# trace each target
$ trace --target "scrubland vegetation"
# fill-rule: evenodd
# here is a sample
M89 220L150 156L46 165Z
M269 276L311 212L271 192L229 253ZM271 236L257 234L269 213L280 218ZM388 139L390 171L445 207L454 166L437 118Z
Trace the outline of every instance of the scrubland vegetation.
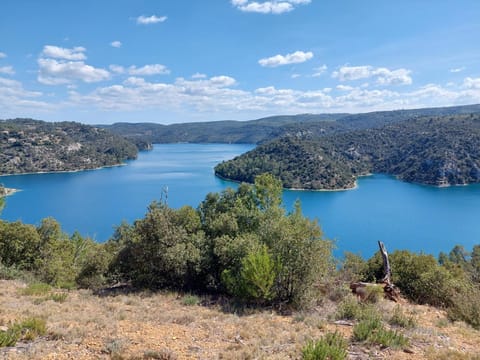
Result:
M131 224L121 223L109 241L101 245L76 233L68 237L54 219L45 219L37 226L14 222L0 221L0 277L3 287L0 315L0 345L26 358L34 352L48 355L50 341L67 354L73 346L98 340L96 344L82 348L87 358L97 355L114 358L223 358L278 358L331 359L382 357L404 358L413 357L476 359L472 352L480 350L477 341L470 343L468 339L478 337L480 328L480 244L469 251L459 246L438 257L406 251L393 251L390 256L394 284L398 286L405 300L398 304L381 299L384 292L374 290L361 302L349 294L349 282L362 280L376 283L383 275L383 265L379 252L368 260L348 252L341 261L332 256L333 243L324 237L318 222L303 217L299 202L289 214L284 209L281 198L282 184L270 175L256 177L254 185L242 184L235 190L209 194L196 209L188 206L173 210L161 199L151 204L145 216ZM162 345L152 342L157 327L162 334ZM440 337L443 328L448 328L451 344ZM18 350L18 345L33 340L33 344ZM88 320L80 318L89 311L93 312ZM38 336L45 342L38 346L34 339ZM181 338L189 344L184 346L175 341ZM434 338L443 345L433 347ZM139 348L142 343L152 348ZM164 324L171 324L171 332Z

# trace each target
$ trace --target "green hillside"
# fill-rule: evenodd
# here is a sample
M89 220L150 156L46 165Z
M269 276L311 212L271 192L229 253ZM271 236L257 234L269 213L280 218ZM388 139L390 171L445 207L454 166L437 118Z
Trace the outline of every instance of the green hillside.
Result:
M218 165L215 169L216 175L233 180L252 182L256 175L268 172L282 179L283 185L288 188L323 189L345 189L353 187L357 176L373 172L390 174L406 181L441 186L475 183L480 182L480 114L475 114L416 118L366 130L358 130L320 137L308 135L302 136L287 136L259 146L248 153Z
M72 122L52 123L28 119L0 120L0 174L12 174L36 172L66 171L90 169L106 166L117 165L128 159L136 158L138 150L134 144L120 136L99 128Z

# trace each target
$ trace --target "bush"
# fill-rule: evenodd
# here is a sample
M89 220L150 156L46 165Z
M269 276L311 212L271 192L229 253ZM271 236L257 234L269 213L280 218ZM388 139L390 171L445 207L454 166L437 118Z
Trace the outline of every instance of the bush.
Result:
M447 314L450 319L454 321L459 320L464 321L476 329L480 331L480 290L473 286L472 287L463 289L464 290L453 295L452 300L452 306L447 309Z
M444 267L439 265L436 259L432 255L416 254L409 251L395 251L389 256L392 270L392 280L394 284L400 288L402 294L413 301L422 304L429 304L435 306L443 306L447 307L451 305L451 299L452 295L465 285L466 278L461 276L464 273L456 273L454 274ZM367 269L365 273L365 280L372 281L379 279L383 276L383 265L380 254L377 252L372 258L367 261Z
M8 222L0 221L0 260L3 265L7 267L15 267L20 270L34 270L35 266L34 265L39 256L39 249L41 242L39 234L37 232L35 227L31 225L26 225L20 222Z
M362 305L351 295L349 295L337 306L337 310L335 314L335 319L353 320L358 319L363 309Z
M25 341L29 341L34 340L37 336L45 335L46 331L46 320L39 318L32 317L34 318L29 318L19 323L15 323L9 327L7 331L0 331L0 347L14 346L20 340Z
M200 301L199 297L195 295L187 295L182 298L182 304L187 306L191 306L198 305Z
M402 334L395 331L385 329L384 325L379 317L372 317L360 321L360 322L353 327L353 336L354 340L379 345L386 347L399 348L405 347L408 343L408 339Z
M411 329L416 327L417 325L416 320L411 316L406 316L399 305L397 305L394 309L393 313L388 322L389 322L390 325L393 325L408 329Z
M174 210L163 204L155 202L149 206L147 214L144 219L136 221L134 227L135 241L127 244L120 252L116 258L111 270L119 273L127 280L131 280L135 286L155 289L167 287L182 289L194 284L194 280L200 260L200 252L197 242L198 238L189 232L182 219L178 215L179 210Z
M272 299L274 295L272 289L276 276L276 267L274 262L265 245L256 250L252 251L243 258L241 264L241 268L237 277L229 270L225 270L222 278L228 290L233 294L241 298L252 300L260 303L264 303Z
M321 339L315 342L310 341L303 347L302 352L302 359L307 360L342 360L347 358L347 342L339 332L335 332L333 333L328 333Z
M48 294L52 288L49 284L43 283L30 283L26 288L21 290L21 294L23 295L32 296L39 296Z
M375 316L362 320L354 326L353 331L353 336L354 340L359 341L365 341L370 339L374 333L375 333L382 327L382 323L380 317Z

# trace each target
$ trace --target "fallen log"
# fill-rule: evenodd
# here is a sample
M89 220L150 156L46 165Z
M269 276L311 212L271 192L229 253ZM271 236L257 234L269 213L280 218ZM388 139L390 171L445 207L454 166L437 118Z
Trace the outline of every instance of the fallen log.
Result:
M373 287L383 287L384 297L395 302L399 302L400 298L400 292L398 288L392 283L391 278L391 269L388 257L388 254L384 245L382 241L378 241L379 246L383 261L384 276L379 283L356 282L350 284L350 288L353 294L356 294L359 299L364 301L368 299L372 292Z

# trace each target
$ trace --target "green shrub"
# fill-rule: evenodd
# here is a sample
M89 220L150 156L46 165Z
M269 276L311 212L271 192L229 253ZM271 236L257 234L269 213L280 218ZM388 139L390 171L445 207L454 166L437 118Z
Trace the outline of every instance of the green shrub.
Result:
M337 306L337 310L335 314L335 318L338 319L351 320L358 319L360 314L362 311L362 305L353 296L349 295Z
M408 329L411 329L416 327L417 325L416 320L411 316L406 316L399 305L397 305L394 309L393 313L388 322L389 322L390 325L393 325Z
M38 337L46 334L46 322L44 319L32 317L25 320L19 323L15 323L9 327L7 331L0 331L0 347L14 346L19 340L25 341L29 341L33 340Z
M195 295L187 295L182 298L182 304L187 306L191 306L198 305L200 301L199 297Z
M353 327L353 339L356 341L366 342L372 344L380 345L385 347L402 348L408 344L408 339L402 334L396 331L384 329L385 328L379 316L373 316L362 320Z
M351 295L347 297L337 306L337 310L335 314L335 319L354 320L360 320L376 318L381 319L380 315L374 306L368 303L359 302L356 298Z
M353 328L353 336L354 340L359 341L365 341L370 340L373 334L377 332L382 327L382 323L380 317L374 317L362 320L357 324Z
M136 221L134 226L135 242L129 243L122 249L114 261L112 268L114 272L118 272L126 280L131 280L135 286L154 289L168 287L181 289L195 284L194 279L197 273L200 260L200 251L197 243L198 239L194 234L190 234L183 221L179 221L178 210L170 209L167 205L154 202L149 207L147 214L144 219Z
M9 329L10 330L4 331L0 331L0 348L3 347L7 347L14 346L18 340L18 334L13 331Z
M223 278L230 292L237 296L263 303L271 300L274 295L272 289L276 277L275 264L265 244L257 250L252 251L242 259L240 273L237 279L233 279L231 272L226 271Z
M19 338L27 341L34 340L36 337L41 336L46 334L46 323L45 319L33 317L24 320L20 323L14 324L12 327L13 331L19 334Z
M367 270L367 262L359 255L349 252L345 252L341 267L340 272L344 281L349 282L357 281L364 278Z
M52 288L49 284L43 283L31 283L24 289L20 291L22 295L31 296L40 296L48 294L51 290Z
M404 335L394 330L388 330L382 327L372 337L370 341L375 344L380 345L384 347L399 348L403 348L408 345L409 341Z
M452 305L447 310L447 314L449 318L454 321L459 320L464 321L476 329L480 330L480 290L474 286L465 289L453 295L452 300Z
M8 222L0 221L0 259L4 266L9 267L14 267L20 270L25 270L30 271L35 269L35 262L39 257L39 252L38 250L41 243L41 239L34 226L24 224L18 221L16 222Z
M54 293L47 297L47 300L51 300L55 302L64 303L68 296L68 293L63 292L61 293Z
M328 333L322 338L316 342L310 341L303 347L302 352L302 359L307 360L342 360L347 358L347 349L348 345L347 342L339 332L335 332L333 333Z

